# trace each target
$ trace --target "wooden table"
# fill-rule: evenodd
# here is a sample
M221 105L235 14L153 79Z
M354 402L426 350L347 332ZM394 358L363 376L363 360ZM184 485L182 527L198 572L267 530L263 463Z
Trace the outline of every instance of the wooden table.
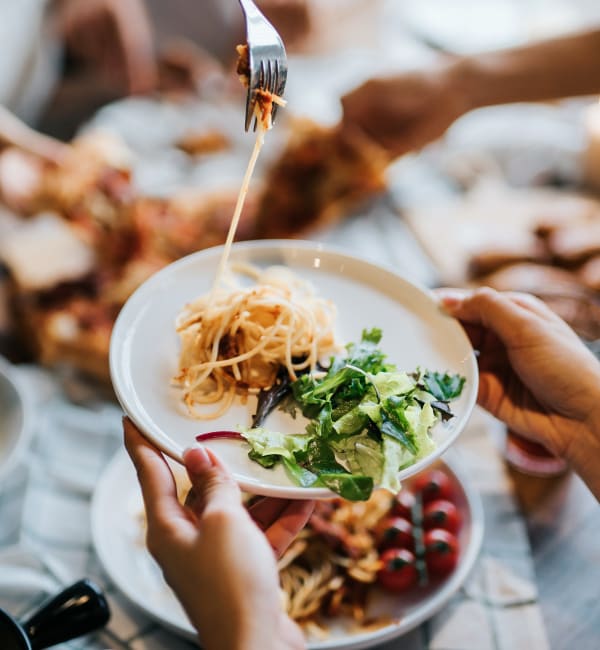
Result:
M511 474L526 518L535 566L541 604L551 646L558 649L597 650L600 646L600 600L597 595L600 578L600 505L578 477L571 473L556 479L543 479L526 476L511 470Z

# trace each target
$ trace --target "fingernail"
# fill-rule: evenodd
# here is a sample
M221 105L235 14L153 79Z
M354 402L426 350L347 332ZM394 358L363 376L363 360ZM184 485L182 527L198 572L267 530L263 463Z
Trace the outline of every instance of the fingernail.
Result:
M450 310L460 305L464 300L464 292L449 290L439 291L438 295L440 303L443 307Z
M213 463L206 449L200 445L196 445L185 450L183 454L183 459L186 467L191 474L200 474L212 467Z

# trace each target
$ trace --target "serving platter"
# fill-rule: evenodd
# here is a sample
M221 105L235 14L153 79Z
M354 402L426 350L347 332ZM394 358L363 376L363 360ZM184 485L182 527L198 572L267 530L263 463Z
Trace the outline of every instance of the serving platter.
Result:
M321 296L334 302L338 311L336 331L342 343L359 341L363 330L377 327L383 331L381 346L390 361L403 370L411 371L418 367L464 375L466 380L462 395L451 405L455 416L449 422L436 425L431 433L437 445L433 452L399 473L402 480L426 467L449 447L466 424L476 400L478 378L474 353L467 337L459 323L442 312L429 292L409 282L392 270L312 242L271 240L239 243L233 246L231 260L260 266L283 265L313 284ZM210 290L222 250L216 247L183 258L160 271L141 286L130 298L120 313L113 331L110 353L111 377L116 394L123 408L147 438L174 460L181 462L183 451L194 443L196 434L249 426L255 403L252 397L245 403L237 402L222 416L212 421L200 421L190 416L182 398L182 391L171 382L177 371L179 344L174 321L184 305ZM243 489L251 493L288 498L329 498L333 494L324 488L302 488L293 484L282 468L267 469L248 459L246 444L233 440L212 440L207 443L220 457ZM276 411L266 421L265 426L285 433L300 433L304 426L286 414Z
M145 527L143 513L143 502L133 466L124 451L120 451L106 468L95 489L91 511L92 537L96 551L108 575L125 597L146 614L175 633L194 639L196 633L174 595L165 582L160 569L148 552L144 543ZM484 529L482 504L478 494L471 485L455 454L451 452L433 464L448 475L454 488L454 500L460 512L462 523L459 535L460 553L457 566L453 573L442 581L423 589L415 589L405 594L395 595L375 590L369 606L373 612L394 622L379 628L361 632L352 631L352 622L342 619L330 619L326 625L328 636L324 639L308 639L309 650L357 650L372 647L405 634L441 609L466 580L476 561L481 547ZM183 472L182 468L173 463L173 470Z

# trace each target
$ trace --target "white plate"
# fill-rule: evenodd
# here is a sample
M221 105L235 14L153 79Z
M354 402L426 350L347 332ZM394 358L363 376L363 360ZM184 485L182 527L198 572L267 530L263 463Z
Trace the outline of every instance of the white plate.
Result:
M238 243L233 247L232 260L262 265L283 264L317 286L320 295L334 301L338 309L338 332L343 342L360 341L362 329L378 327L383 330L382 348L399 368L411 371L418 366L461 374L467 378L463 394L452 406L455 417L446 424L437 424L432 434L438 446L432 454L400 472L400 478L404 479L422 469L447 449L466 424L476 400L478 379L475 357L467 336L455 320L443 314L429 294L389 270L313 243L281 240ZM222 249L217 247L188 256L166 267L143 284L129 299L118 317L111 340L110 359L112 383L122 407L147 437L179 463L185 448L193 444L195 435L204 431L231 429L248 425L256 403L251 399L245 406L237 402L223 417L203 423L189 416L180 390L172 385L171 379L177 372L179 344L174 325L176 317L185 304L210 290ZM208 443L227 465L243 489L252 493L290 498L326 498L332 495L327 489L298 487L292 483L282 468L266 469L248 458L246 445L238 441L217 440ZM268 418L266 426L290 433L303 431L303 425L277 410Z
M161 571L144 546L143 504L136 476L131 462L124 451L120 451L106 469L95 490L91 510L92 536L96 551L110 578L126 597L148 615L173 631L189 638L195 638L195 632L178 602L164 581ZM459 562L454 572L442 582L423 591L401 596L379 594L373 606L382 614L399 621L377 630L359 634L349 632L343 621L332 622L329 637L323 641L308 642L310 650L355 650L372 647L387 640L403 635L439 611L466 580L479 554L483 537L483 511L479 495L473 490L455 458L447 457L437 465L448 473L455 485L456 502L462 517Z

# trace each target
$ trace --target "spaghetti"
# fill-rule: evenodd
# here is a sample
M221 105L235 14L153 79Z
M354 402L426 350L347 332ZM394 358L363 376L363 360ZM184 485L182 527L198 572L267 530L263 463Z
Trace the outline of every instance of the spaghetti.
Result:
M389 618L381 616L373 618L368 613L367 602L371 585L376 582L381 563L376 545L375 532L377 525L390 511L392 501L389 494L383 490L374 492L369 501L357 503L339 500L318 503L308 526L299 535L279 561L278 567L285 608L288 615L300 625L308 636L327 637L327 619L340 616L350 620L353 631L364 631L384 626L391 622Z
M270 268L264 271L248 266L239 270L256 282L254 286L243 288L237 284L225 289L223 285L231 249L253 172L264 141L264 133L271 128L273 104L286 105L283 100L267 91L256 90L254 111L257 124L257 137L243 181L211 291L185 307L175 323L181 340L179 373L174 381L184 389L184 400L192 415L201 419L212 419L220 416L230 407L236 394L246 397L250 393L271 387L281 367L285 367L291 379L296 379L296 372L307 368L314 370L319 359L336 350L333 328L335 309L331 303L315 296L311 286L286 269ZM249 80L248 46L239 46L238 74L246 86ZM196 409L197 405L209 405L219 403L217 409L207 413Z
M175 380L184 390L184 400L192 415L201 419L212 419L220 416L230 407L236 394L244 396L272 386L281 367L285 367L291 379L296 379L296 372L306 369L314 370L318 362L338 350L334 334L335 306L329 301L315 295L313 286L285 267L270 267L263 270L247 265L237 265L231 269L237 272L237 278L248 277L255 283L244 287L229 273L230 287L216 286L211 293L187 305L179 316L176 323L181 342L180 371ZM221 402L215 411L207 412L198 410L197 405L210 405Z

